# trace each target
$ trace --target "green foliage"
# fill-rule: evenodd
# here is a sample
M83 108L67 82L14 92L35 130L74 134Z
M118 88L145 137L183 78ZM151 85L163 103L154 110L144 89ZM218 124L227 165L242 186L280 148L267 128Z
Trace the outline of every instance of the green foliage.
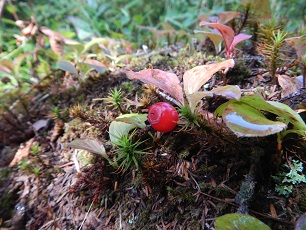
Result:
M40 147L39 143L35 143L37 144L32 145L34 144L31 145L30 150L32 154L37 155L38 155L40 151Z
M278 194L283 195L287 197L289 197L292 193L295 184L296 185L302 183L306 183L306 178L304 174L303 173L303 163L297 160L292 160L291 164L290 165L286 164L283 165L284 169L284 171L288 171L286 172L280 172L275 176L273 176L273 178L277 184L275 186L275 190Z
M103 99L110 107L115 107L119 109L121 113L125 113L124 109L122 107L123 102L124 102L123 98L123 94L120 88L119 91L116 87L110 91L108 95L108 97Z
M281 67L284 62L284 45L287 34L286 32L282 31L282 26L277 25L275 21L269 21L268 23L263 25L259 27L260 29L260 36L261 36L257 45L257 51L266 58L266 61L267 67L273 79L274 83L278 82L277 81L276 75L276 71L278 67Z
M306 15L306 1L292 0L285 1L281 0L274 0L272 1L271 2L271 8L273 9L272 14L273 12L273 17L277 19L277 20L281 20L286 21L286 28L284 28L288 31L296 31L297 29L301 29L306 26L305 25ZM303 26L303 23L300 22L305 22Z
M215 116L222 116L226 124L238 137L245 136L266 136L271 134L278 133L285 129L289 123L293 124L295 130L290 130L290 132L294 132L302 136L306 137L306 127L305 123L302 119L299 114L294 111L286 105L278 102L266 101L259 95L253 95L240 98L240 100L231 100L226 103L222 104L215 112ZM260 111L265 111L278 115L280 121L272 121L265 117ZM282 138L289 133L289 130L282 134Z
M185 105L179 108L179 112L181 116L181 120L185 128L189 127L193 127L194 125L199 126L200 126L199 123L200 116L197 110L193 111L191 111L190 105L186 104Z

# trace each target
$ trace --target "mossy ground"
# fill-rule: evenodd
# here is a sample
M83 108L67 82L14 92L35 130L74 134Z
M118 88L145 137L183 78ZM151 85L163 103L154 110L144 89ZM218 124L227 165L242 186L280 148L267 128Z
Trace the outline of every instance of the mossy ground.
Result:
M251 214L266 223L273 229L292 229L294 222L305 208L305 186L299 185L290 199L279 196L274 192L274 184L271 178L277 171L277 167L294 153L299 154L304 150L297 149L296 145L284 146L283 155L276 155L277 144L275 136L260 138L237 138L221 123L214 119L205 119L205 111L200 116L203 122L200 126L195 125L185 128L183 124L178 125L174 131L159 136L153 129L147 127L136 132L134 139L145 142L140 146L149 153L139 160L141 166L137 171L134 167L124 172L113 169L101 156L95 156L93 162L87 162L78 172L75 161L82 161L82 157L74 160L75 150L68 147L68 143L76 138L94 138L101 141L110 155L114 153L114 148L110 145L108 131L109 124L121 113L117 108L110 108L101 100L92 100L107 97L110 90L115 87L120 88L128 100L135 100L136 95L143 95L142 83L129 81L121 70L116 71L90 77L74 87L64 87L62 78L51 80L41 91L33 91L32 98L36 94L51 94L47 99L35 107L36 113L24 115L21 121L31 123L46 117L55 105L62 111L69 111L71 115L60 118L63 124L58 131L55 127L59 119L53 120L49 125L35 132L28 126L20 127L26 135L16 128L21 119L11 120L17 125L2 124L7 133L1 133L2 141L6 146L20 143L32 137L40 147L38 154L28 153L27 160L30 168L39 167L39 173L34 174L32 170L26 171L18 166L12 167L11 173L3 174L2 187L0 195L2 213L0 219L4 226L16 226L20 224L14 216L14 205L22 201L26 207L25 224L26 229L78 229L88 212L88 215L82 229L212 229L215 218L224 214L236 212L242 205L236 200L247 200L243 203ZM185 70L211 61L211 57L206 58L203 53L186 46L180 53L175 51L145 60L137 61L137 67L134 63L130 68L139 70L147 67L149 63L155 68L175 72L181 79ZM230 83L247 85L243 83L253 80L244 62L230 72ZM204 102L203 110L212 111L217 107L218 99ZM253 177L254 190L250 194L246 181L246 175ZM150 103L165 99L158 95L149 94ZM124 107L129 111L140 112L148 108ZM26 105L30 110L35 105L35 101L31 101ZM273 207L278 215L271 214ZM217 76L216 83L223 80ZM15 111L16 115L21 112Z

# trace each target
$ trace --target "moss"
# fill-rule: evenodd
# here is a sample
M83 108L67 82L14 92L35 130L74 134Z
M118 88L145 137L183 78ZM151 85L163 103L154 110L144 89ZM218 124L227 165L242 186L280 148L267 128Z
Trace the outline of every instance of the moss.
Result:
M228 80L228 84L241 84L241 83L244 79L245 78L249 76L251 72L250 68L248 68L245 62L246 61L237 61L236 63L235 61L235 66L228 71L227 76L226 76Z
M306 212L306 189L304 189L301 194L301 198L299 204L299 208L302 210L300 211Z

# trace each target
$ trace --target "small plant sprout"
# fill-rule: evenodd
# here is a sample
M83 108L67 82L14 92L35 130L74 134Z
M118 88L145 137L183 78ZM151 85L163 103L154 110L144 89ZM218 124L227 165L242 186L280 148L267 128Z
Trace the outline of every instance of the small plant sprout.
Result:
M38 155L40 151L40 148L39 143L37 143L33 145L33 143L30 148L31 153L35 154L33 155Z
M114 151L117 153L118 157L116 157L116 162L121 162L119 165L119 169L123 171L124 172L130 168L133 164L138 170L139 168L139 158L143 155L147 153L143 151L138 149L139 147L143 142L137 141L133 142L133 138L137 130L134 130L130 135L126 133L125 133L119 138L117 138L117 142L113 143L118 148Z
M197 110L193 111L191 111L190 107L188 105L184 105L186 106L180 107L179 112L180 113L182 122L185 128L189 127L193 127L195 125L199 127L200 126L198 120L199 122L200 116L200 115Z
M280 30L274 31L272 31L272 35L269 35L270 31L266 29L262 28L260 29L269 37L262 38L260 39L256 49L262 55L266 58L267 67L273 80L274 85L275 84L277 83L277 79L276 72L277 68L281 67L284 62L283 57L282 50L284 46L285 40L286 35L288 34Z
M204 26L207 25L217 30L215 30L211 31L217 36L221 34L221 35L225 44L226 55L228 59L233 58L234 56L234 49L237 44L243 41L252 37L252 35L248 35L243 33L241 33L235 36L233 29L232 29L229 27L219 23L212 23L204 21L200 21L200 26Z
M149 107L148 115L148 119L151 125L156 131L163 132L167 132L171 131L176 127L178 119L178 114L176 110L173 106L168 103L164 102L159 102Z
M104 101L111 107L117 107L121 113L125 114L125 110L122 107L123 101L124 101L122 96L122 92L119 88L119 90L115 87L114 89L110 91L107 98L103 98Z

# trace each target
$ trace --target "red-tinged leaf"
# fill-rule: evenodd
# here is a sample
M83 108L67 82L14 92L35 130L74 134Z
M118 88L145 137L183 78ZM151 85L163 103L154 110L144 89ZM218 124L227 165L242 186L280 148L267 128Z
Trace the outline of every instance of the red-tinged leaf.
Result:
M200 22L200 26L202 26L207 25L216 29L220 32L223 38L225 45L227 56L230 57L230 47L234 39L234 32L230 27L217 23L210 23L205 21L201 21L203 22Z
M235 46L239 43L252 37L252 35L248 35L243 33L241 33L235 36L233 41L231 45L230 46L229 52L232 53L234 50Z
M220 12L218 16L218 23L225 24L230 21L234 19L234 18L238 18L240 17L240 13L238 12L230 11L226 11L228 12Z
M192 94L199 90L201 86L207 82L215 73L223 69L225 69L233 67L235 63L233 59L229 59L227 60L222 62L206 65L197 66L185 72L184 77L183 75L184 86L184 90L186 94L187 95Z
M296 52L298 57L300 60L304 58L302 57L306 55L306 33L305 35L298 37L294 37L285 39L286 42L295 49Z
M148 84L151 84L163 90L167 93L175 98L179 102L180 102L182 106L184 103L182 87L181 88L180 82L176 74L172 73L171 73L157 69L147 69L137 72L129 71L125 71L126 74L129 79L136 79Z

